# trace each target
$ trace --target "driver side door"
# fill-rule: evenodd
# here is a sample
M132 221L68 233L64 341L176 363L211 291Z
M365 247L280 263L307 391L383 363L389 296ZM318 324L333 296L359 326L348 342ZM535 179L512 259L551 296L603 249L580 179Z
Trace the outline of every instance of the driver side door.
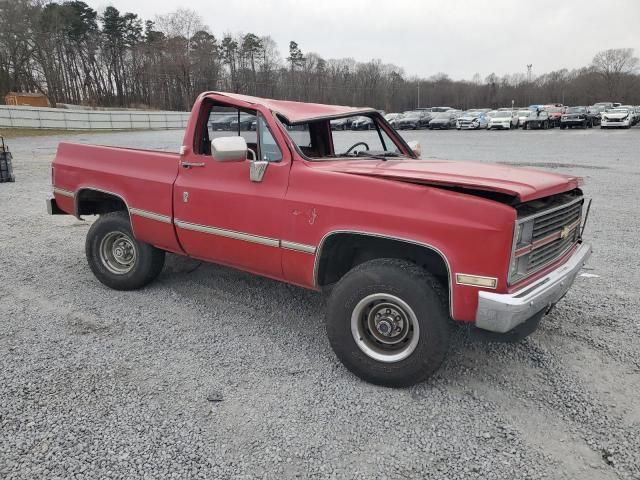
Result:
M287 188L291 159L286 148L281 148L274 138L273 131L276 127L273 118L256 110L240 109L231 105L203 104L203 108L209 108L209 113L201 116L207 123L197 128L194 150L184 155L174 189L174 212L177 235L182 247L190 256L276 278L282 278L280 242L282 235L284 196ZM212 157L207 148L208 143L212 138L238 135L244 137L250 150L249 156L268 161L268 166L261 181L250 181L250 160L227 162L219 161ZM218 121L223 114L233 118L230 122Z

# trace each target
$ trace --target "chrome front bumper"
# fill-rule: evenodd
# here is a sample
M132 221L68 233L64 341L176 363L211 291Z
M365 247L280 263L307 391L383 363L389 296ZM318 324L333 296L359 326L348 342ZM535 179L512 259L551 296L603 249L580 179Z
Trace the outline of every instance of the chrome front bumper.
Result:
M479 292L479 299L475 325L479 328L499 333L506 333L541 312L549 309L565 295L572 285L578 273L591 255L591 248L589 244L582 243L567 262L545 276L533 283L516 292L508 294L501 294L485 291Z

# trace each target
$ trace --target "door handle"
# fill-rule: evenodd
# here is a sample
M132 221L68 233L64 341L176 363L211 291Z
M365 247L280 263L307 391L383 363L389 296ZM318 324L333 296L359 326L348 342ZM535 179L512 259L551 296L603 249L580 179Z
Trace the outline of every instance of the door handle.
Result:
M206 163L202 162L184 162L184 161L179 164L184 168L199 167L204 167Z

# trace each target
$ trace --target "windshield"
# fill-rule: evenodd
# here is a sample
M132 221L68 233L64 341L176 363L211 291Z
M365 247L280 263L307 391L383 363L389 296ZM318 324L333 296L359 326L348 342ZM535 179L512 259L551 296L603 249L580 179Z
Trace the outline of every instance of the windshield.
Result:
M550 106L552 107L547 107L545 108L548 112L553 113L561 113L563 109L563 107Z
M451 115L450 113L441 112L443 113L438 113L432 118L437 119L448 119L452 116Z
M569 107L566 113L586 113L586 108L584 107Z
M331 160L349 158L374 158L384 160L395 157L407 157L402 153L401 143L402 141L386 133L381 124L375 120L381 117L355 116L340 119L345 126L344 128L331 128L331 123L338 124L336 120L331 121L321 120L292 125L282 122L289 136L303 156L311 160ZM366 124L363 128L360 124Z
M500 111L502 112L497 112L494 116L494 118L508 118L512 116L511 112L505 111Z
M610 110L606 113L629 113L629 109L623 108L615 108Z
M520 110L518 113L518 115L522 117L526 117L530 116L532 112L529 110Z

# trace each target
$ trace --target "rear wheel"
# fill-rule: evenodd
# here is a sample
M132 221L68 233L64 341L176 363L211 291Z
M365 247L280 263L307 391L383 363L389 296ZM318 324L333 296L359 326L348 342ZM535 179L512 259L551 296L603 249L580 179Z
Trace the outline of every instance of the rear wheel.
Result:
M93 223L87 235L85 247L86 255L90 268L98 280L111 288L118 290L132 290L140 288L149 283L157 277L164 266L165 252L143 242L136 240L133 234L127 212L115 212L102 215Z
M337 356L348 369L363 380L383 386L404 387L423 381L438 369L447 353L449 341L449 320L444 292L437 280L423 269L407 261L395 259L375 259L357 266L343 277L334 288L328 303L326 324L328 337Z

